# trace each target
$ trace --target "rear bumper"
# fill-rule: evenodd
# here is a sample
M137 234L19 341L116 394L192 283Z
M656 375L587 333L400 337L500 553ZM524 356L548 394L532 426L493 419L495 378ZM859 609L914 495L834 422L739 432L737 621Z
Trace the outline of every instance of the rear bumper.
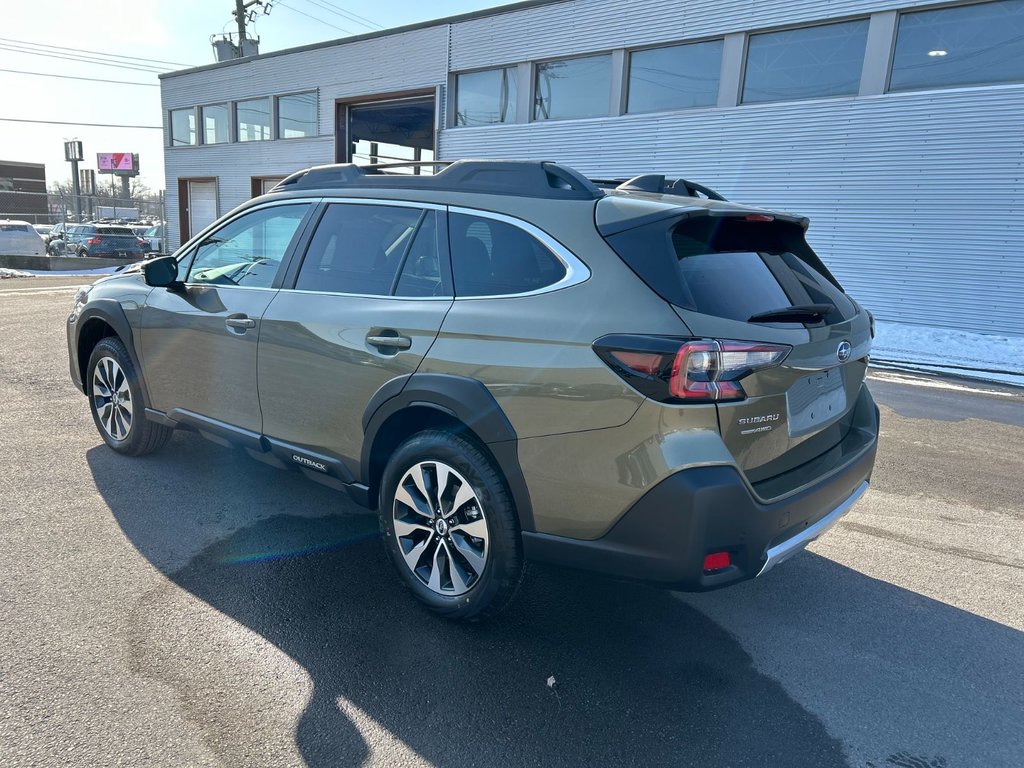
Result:
M777 501L767 503L757 497L734 466L709 466L683 470L665 479L640 498L602 538L594 540L583 540L541 533L523 532L525 554L529 559L598 572L615 577L641 581L685 591L704 591L723 587L760 575L799 551L835 524L866 491L874 463L877 445L877 410L873 429L858 451L843 465L815 483ZM703 571L704 556L711 552L729 551L732 565L710 574Z

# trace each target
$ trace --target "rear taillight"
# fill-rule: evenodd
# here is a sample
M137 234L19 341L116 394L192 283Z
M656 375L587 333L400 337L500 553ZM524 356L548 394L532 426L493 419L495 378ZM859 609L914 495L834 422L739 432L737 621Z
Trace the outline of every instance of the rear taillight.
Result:
M91 238L87 240L87 245L98 245L103 242L103 238L101 236L97 236Z
M791 350L790 346L729 340L705 339L682 339L666 337L631 335L605 336L594 344L595 352L617 373L642 393L659 401L695 403L741 400L747 397L739 381L754 372L779 365Z

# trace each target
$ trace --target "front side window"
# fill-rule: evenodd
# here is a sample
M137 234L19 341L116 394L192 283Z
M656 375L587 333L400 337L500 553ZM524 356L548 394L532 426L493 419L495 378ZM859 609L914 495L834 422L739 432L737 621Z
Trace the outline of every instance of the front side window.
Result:
M889 90L903 90L919 88L1024 81L1024 0L1003 0L994 2L900 14L899 23Z
M203 128L203 144L227 143L230 139L229 134L229 108L227 104L219 104L201 107L200 111Z
M296 290L375 296L425 296L444 295L444 284L439 263L436 212L412 207L337 203L329 205L319 223L308 248L295 285Z
M656 111L716 105L718 97L723 41L716 40L707 42L638 51L631 54L629 70L628 112Z
M278 138L295 138L316 136L318 132L317 125L317 96L316 92L305 93L279 97L277 101L278 109Z
M195 145L197 141L195 110L190 108L188 109L170 110L171 146L180 146Z
M456 126L472 126L515 122L518 91L517 70L512 67L478 72L464 73L457 76L456 89Z
M566 276L566 267L550 250L531 235L517 226L490 218L465 214L450 214L449 219L449 238L456 296L489 296L528 293L556 283Z
M857 20L783 31L751 35L749 39L742 102L749 103L803 99L858 94L867 40L868 20Z
M188 279L190 283L267 288L271 286L292 240L309 208L309 204L291 204L267 208L244 214L212 233L196 248Z
M538 64L536 68L536 100L534 118L538 120L580 118L608 115L610 104L611 72L611 56L601 55Z
M267 140L271 139L271 111L269 98L238 101L235 106L237 141L242 142Z

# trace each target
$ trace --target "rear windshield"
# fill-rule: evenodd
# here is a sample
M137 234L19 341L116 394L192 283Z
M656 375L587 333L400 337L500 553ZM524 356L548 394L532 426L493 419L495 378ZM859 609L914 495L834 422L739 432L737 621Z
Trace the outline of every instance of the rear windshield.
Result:
M828 324L851 318L856 312L854 306L806 242L800 225L782 221L748 221L744 218L701 217L676 223L658 222L611 236L607 240L633 270L653 289L673 304L700 313L745 322L755 315L794 306L825 304L836 308L823 316Z
M0 231L9 232L32 232L28 224L12 224L4 223L0 225Z
M100 234L113 235L134 235L134 233L129 227L98 227L96 231Z

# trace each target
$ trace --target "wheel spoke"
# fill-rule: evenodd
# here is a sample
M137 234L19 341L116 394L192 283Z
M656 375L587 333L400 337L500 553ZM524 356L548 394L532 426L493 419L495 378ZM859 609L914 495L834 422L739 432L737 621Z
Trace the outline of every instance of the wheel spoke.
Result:
M459 511L466 503L475 499L475 495L471 487L468 483L462 483L459 488L454 498L450 509L447 515L452 515Z
M486 562L484 555L479 552L463 537L455 534L451 539L452 544L457 550L467 561L469 565L477 575L481 575L484 569Z
M94 392L98 391L100 395L108 399L112 393L103 381L99 375L94 376Z
M451 528L453 533L457 531L481 539L486 539L488 534L486 523L482 518L465 523L452 523Z
M436 502L431 496L427 489L425 476L426 470L424 463L416 467L409 473L418 491L421 493L432 513Z
M423 500L417 500L409 491L405 486L403 481L398 487L395 494L395 500L402 504L416 514L430 519L434 516L429 508L429 502L424 496Z
M432 536L428 536L427 538L415 545L408 551L403 550L403 556L410 569L415 572L419 566L419 562L423 554L428 548L431 542Z
M443 548L439 545L435 550L432 560L432 564L429 579L427 586L432 590L436 592L441 592L441 581L440 583L441 574L440 555Z
M429 526L403 520L395 517L394 522L395 535L401 538L405 538L418 531L428 532L428 540L432 536L434 532L433 528Z
M464 578L463 578L459 564L453 556L448 544L442 540L444 546L449 567L449 571L454 590L458 594L466 591L468 587Z

